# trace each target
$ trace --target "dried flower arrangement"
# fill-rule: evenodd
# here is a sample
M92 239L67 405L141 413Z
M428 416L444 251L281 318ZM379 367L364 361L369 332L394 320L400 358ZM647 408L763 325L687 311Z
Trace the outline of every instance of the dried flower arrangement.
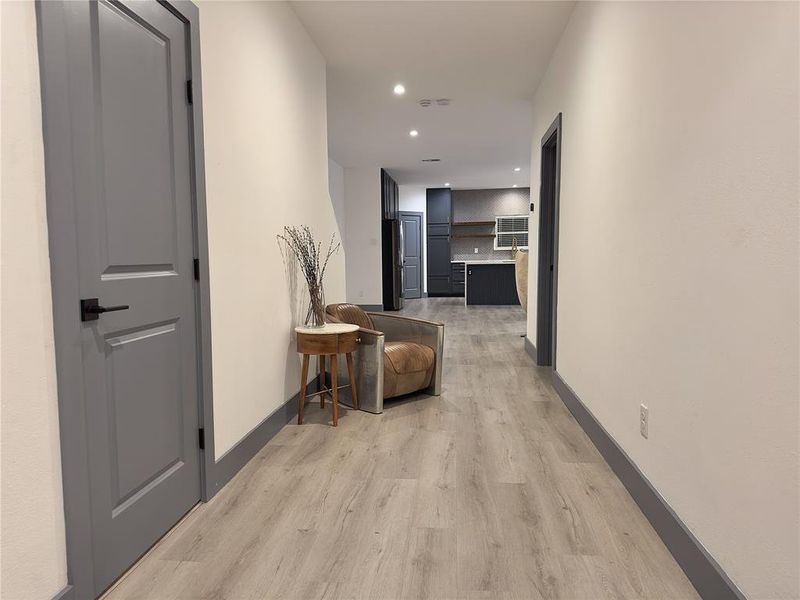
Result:
M323 259L322 243L315 242L313 234L308 226L285 226L283 234L277 234L278 241L283 243L295 256L306 281L310 297L310 301L305 323L306 327L322 327L325 323L324 311L325 307L323 280L326 268L330 259L340 249L341 243L334 244L336 234L332 235Z

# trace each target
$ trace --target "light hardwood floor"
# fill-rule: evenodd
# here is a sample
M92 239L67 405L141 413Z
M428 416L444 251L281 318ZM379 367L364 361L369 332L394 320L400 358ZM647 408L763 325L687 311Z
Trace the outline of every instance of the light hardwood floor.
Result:
M444 392L439 398L420 395L389 403L381 416L343 409L337 430L326 424L331 410L309 402L305 425L288 424L213 500L195 510L130 571L107 596L115 600L140 598L309 599L315 598L568 599L636 598L657 599L697 598L695 591L640 511L552 389L546 371L536 368L523 350L524 315L520 307L465 307L460 299L409 300L403 313L445 322Z

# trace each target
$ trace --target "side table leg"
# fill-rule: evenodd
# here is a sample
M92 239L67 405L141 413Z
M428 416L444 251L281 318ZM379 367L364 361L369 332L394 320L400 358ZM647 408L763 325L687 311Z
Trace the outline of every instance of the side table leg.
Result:
M309 355L304 353L302 363L301 376L300 389L298 413L298 425L302 424L303 420L304 407L305 403L307 381L309 362Z
M338 426L338 383L337 376L338 364L337 355L332 355L331 358L332 386L332 411L333 425L334 427Z
M319 365L320 387L320 407L324 409L325 405L326 383L326 357L324 354L318 356Z

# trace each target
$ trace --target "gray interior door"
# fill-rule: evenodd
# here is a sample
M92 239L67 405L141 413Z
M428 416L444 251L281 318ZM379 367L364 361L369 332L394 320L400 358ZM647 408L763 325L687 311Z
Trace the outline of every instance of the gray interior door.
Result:
M400 217L403 236L403 297L407 299L421 298L422 294L422 262L421 229L422 215L418 213L400 213Z
M156 1L102 2L65 2L71 46L69 61L70 103L74 156L80 297L107 307L129 307L112 312L83 314L75 305L76 319L88 319L81 323L90 479L92 550L96 593L103 591L200 499L197 363L189 107L187 95L187 35L185 23Z

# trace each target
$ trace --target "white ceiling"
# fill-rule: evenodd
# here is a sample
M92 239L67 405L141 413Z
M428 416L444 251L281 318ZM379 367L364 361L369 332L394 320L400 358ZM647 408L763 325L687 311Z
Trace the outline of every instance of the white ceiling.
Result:
M343 167L380 166L387 168L399 184L441 186L448 181L456 188L528 186L531 142L531 98L573 8L574 2L386 2L292 1L292 7L328 62L328 119L330 156ZM418 99L451 98L449 107L420 108ZM392 88L401 81L407 90L403 97L394 96ZM441 163L423 164L422 158L441 158ZM420 131L417 139L409 136L411 128Z

